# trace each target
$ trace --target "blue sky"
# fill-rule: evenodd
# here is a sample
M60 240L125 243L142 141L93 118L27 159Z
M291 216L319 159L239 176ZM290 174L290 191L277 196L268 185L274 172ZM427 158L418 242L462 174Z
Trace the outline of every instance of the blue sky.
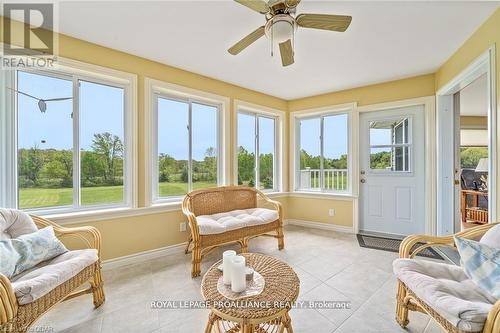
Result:
M347 128L347 115L345 114L329 116L324 118L324 158L337 159L342 155L347 153L348 145ZM300 148L305 150L309 154L313 156L320 156L320 139L321 123L320 118L313 118L301 120Z
M18 93L19 113L19 127L18 142L20 148L29 148L36 145L41 149L72 149L73 141L73 128L71 115L73 100L47 102L47 109L46 113L40 113L36 100ZM80 142L81 148L87 150L91 147L94 133L108 132L119 136L123 141L123 116L124 94L123 89L81 81L80 88ZM18 90L43 99L66 97L72 97L72 82L68 80L37 75L23 72L19 72L18 79Z
M179 160L187 160L189 155L189 134L187 129L189 113L189 104L184 102L160 98L158 100L158 138L159 136L158 149L159 153L167 154ZM207 149L211 147L217 148L217 107L194 103L192 105L193 160L203 160Z
M256 127L254 115L238 113L238 146L241 146L250 152L255 154L255 127ZM274 119L263 117L258 117L259 125L259 153L262 154L274 153L275 142L274 141L274 136L275 126Z

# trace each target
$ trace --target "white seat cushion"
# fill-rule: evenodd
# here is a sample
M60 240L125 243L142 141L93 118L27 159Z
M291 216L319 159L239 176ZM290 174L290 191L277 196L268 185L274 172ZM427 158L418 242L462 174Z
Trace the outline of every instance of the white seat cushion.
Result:
M479 288L475 283L466 276L462 268L458 266L434 262L426 260L406 259L396 259L393 263L394 272L400 280L404 283L422 300L452 324L461 330L472 332L481 331L489 311L496 300L493 296Z
M201 236L202 235L218 234L228 231L256 225L266 224L277 220L279 216L277 211L264 208L250 208L252 209L240 210L235 210L227 212L210 215L201 215L196 217Z
M64 282L75 276L85 268L96 262L98 259L97 250L92 249L79 250L69 251L20 274L14 276L11 281L17 300L20 305L27 304L32 302L43 296Z

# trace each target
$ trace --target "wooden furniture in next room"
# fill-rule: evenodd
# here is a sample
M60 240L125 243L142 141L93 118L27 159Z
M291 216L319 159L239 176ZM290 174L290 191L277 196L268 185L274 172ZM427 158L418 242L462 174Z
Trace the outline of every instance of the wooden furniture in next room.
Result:
M488 212L487 208L484 208L479 205L480 197L484 198L486 202L488 198L488 192L480 191L476 190L462 189L461 192L461 217L462 223L475 223L484 224L488 223ZM472 198L471 203L473 204L469 204L469 198Z

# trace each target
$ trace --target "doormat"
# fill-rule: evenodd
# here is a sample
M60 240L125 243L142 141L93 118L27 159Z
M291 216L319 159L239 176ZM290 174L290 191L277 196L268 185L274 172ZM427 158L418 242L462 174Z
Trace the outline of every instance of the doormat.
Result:
M394 252L399 252L399 247L402 241L403 240L398 239L388 238L376 236L357 234L357 239L360 247L362 247L380 250ZM440 260L446 260L432 248L427 248L417 254L419 256ZM414 248L416 248L424 243L417 243Z

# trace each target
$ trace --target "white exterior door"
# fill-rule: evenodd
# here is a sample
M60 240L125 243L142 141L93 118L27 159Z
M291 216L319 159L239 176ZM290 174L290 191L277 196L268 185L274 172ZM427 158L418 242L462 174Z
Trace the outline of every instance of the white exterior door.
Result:
M379 111L360 113L360 145L359 149L360 157L360 231L400 235L406 235L425 232L425 202L424 198L425 184L425 163L424 140L425 136L424 113L424 105Z

